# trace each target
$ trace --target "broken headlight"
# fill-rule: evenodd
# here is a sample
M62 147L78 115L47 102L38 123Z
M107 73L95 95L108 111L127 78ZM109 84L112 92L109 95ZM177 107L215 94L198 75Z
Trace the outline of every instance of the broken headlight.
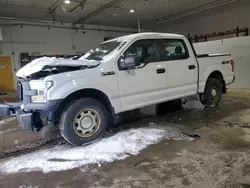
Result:
M32 104L33 103L46 103L47 101L47 91L53 86L53 82L51 81L44 81L41 80L37 81L32 81L30 82L30 86L32 90L36 90L37 91L37 95L31 97Z

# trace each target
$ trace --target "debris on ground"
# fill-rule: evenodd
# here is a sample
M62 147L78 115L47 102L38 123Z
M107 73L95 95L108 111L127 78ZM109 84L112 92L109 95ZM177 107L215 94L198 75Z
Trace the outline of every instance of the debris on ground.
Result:
M141 160L134 164L134 168L135 167L147 159L148 158L145 158Z

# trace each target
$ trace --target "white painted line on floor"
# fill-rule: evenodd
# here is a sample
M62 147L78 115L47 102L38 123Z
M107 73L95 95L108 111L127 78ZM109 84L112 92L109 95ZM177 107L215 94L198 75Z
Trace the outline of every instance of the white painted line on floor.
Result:
M184 139L190 139L182 135L178 130L179 129L165 128L155 128L145 128L131 129L124 131L118 133L110 137L102 139L99 141L90 145L82 147L61 146L57 146L53 148L41 150L33 153L28 154L8 160L0 162L0 171L4 173L28 172L31 171L42 171L46 173L53 171L61 171L81 167L85 165L92 164L100 164L106 162L112 162L116 160L121 160L126 158L132 155L138 155L140 151L150 145L158 142L164 139L175 139L179 140Z

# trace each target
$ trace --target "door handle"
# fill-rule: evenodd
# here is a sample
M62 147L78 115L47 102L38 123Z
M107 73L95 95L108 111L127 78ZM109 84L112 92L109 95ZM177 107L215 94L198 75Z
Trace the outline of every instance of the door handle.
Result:
M190 65L188 66L189 70L195 69L197 67L194 65Z
M159 69L157 69L157 74L162 74L166 72L167 71L163 68Z

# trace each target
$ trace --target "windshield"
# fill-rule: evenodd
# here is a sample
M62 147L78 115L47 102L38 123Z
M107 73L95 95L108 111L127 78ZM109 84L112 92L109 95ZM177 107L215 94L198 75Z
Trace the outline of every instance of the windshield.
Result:
M121 41L115 40L117 41L112 41L100 44L97 48L90 50L84 57L84 59L91 60L95 60L100 61L102 60L110 54L115 50L120 48L121 47L126 43Z

